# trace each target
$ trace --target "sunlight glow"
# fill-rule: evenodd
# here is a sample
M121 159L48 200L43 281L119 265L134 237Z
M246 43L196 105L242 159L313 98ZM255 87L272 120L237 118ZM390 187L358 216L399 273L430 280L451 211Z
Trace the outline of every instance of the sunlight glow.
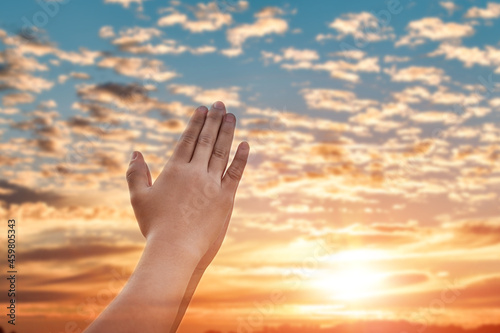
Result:
M336 272L331 270L314 282L314 286L332 295L334 299L351 300L368 297L378 289L381 285L381 280L383 279L383 275L370 269L358 267Z
M354 300L368 297L380 290L383 284L384 274L371 267L374 261L382 258L386 255L381 251L365 250L361 249L359 250L344 251L334 255L329 258L330 269L320 271L312 283L315 289L319 289L328 294L334 299L343 300Z

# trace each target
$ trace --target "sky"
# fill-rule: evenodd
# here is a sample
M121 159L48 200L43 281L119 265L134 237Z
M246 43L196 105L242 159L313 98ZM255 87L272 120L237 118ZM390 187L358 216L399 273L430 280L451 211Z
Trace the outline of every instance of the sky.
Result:
M278 332L342 332L350 330L368 332L453 333L475 328L479 332L498 332L500 321L500 221L499 217L500 155L500 2L476 0L450 1L266 1L218 0L214 2L137 0L47 1L1 1L0 10L0 217L17 221L18 271L18 332L81 332L119 291L136 265L144 245L129 202L125 173L132 150L141 150L155 178L170 155L194 108L222 100L238 120L233 152L239 141L248 141L251 147L249 162L239 189L228 234L219 253L200 284L178 332L259 332L270 326ZM1 292L2 307L9 301Z

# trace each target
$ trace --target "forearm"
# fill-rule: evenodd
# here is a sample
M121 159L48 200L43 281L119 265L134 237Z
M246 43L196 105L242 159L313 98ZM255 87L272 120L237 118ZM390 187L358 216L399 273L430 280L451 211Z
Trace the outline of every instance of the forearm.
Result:
M175 333L177 330L183 318L195 291L205 271L206 270L198 270L200 269L194 271L193 275L192 275L187 287L182 301L178 310L177 315L171 328L170 333Z
M163 240L148 240L142 256L134 272L122 291L108 307L84 333L105 332L143 332L147 333L168 332L173 325L190 279L199 260L196 254L171 246Z

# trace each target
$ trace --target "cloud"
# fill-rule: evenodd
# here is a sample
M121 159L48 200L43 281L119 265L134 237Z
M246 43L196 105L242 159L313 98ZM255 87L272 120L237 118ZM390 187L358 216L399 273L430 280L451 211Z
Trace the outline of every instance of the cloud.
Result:
M453 231L454 235L454 246L458 246L460 245L470 247L479 247L500 244L500 222L497 220L466 220L453 223L446 223L442 226L447 230Z
M316 50L306 49L297 49L293 47L290 47L282 50L282 54L276 54L272 52L261 51L262 58L266 64L270 61L274 63L279 63L283 61L289 60L295 62L294 64L286 64L285 66L289 67L292 69L298 69L302 67L306 69L313 67L311 61L318 60L320 57Z
M356 43L376 42L395 38L393 27L381 25L380 21L372 14L367 12L361 12L359 13L351 13L345 14L331 22L329 26L331 28L337 30L337 34L334 38L339 39L343 39L348 36L354 38ZM330 38L332 36L318 35L315 39L319 41Z
M347 59L353 59L360 60L366 57L366 52L357 49L353 49L349 50L347 49L339 52L330 53L329 55L332 56L339 56L343 57Z
M4 44L15 47L15 51L22 55L27 54L32 54L37 56L41 56L49 54L53 54L57 49L51 44L47 42L43 42L38 40L35 38L26 39L23 35L6 35L3 39Z
M324 71L329 72L331 77L336 79L340 79L356 83L360 81L360 76L355 72L379 72L380 68L377 57L364 58L365 53L358 50L348 50L341 52L331 53L330 56L349 58L348 61L342 60L330 60L323 63L315 63L314 61L319 59L319 55L316 50L306 49L297 49L290 47L282 50L282 54L277 54L272 52L262 51L261 54L265 64L274 63L281 63L281 67L287 70L305 70Z
M135 84L124 84L109 82L97 85L93 84L82 85L78 88L77 93L84 103L77 103L73 106L85 110L89 110L94 117L111 117L116 120L116 117L122 118L126 118L126 115L135 114L142 114L152 110L157 110L164 114L169 116L173 115L182 116L189 114L189 108L182 104L174 101L167 103L148 96L148 90L143 85ZM123 110L116 110L111 106L115 105ZM119 112L119 114L111 115L115 112Z
M401 82L421 82L430 85L437 85L441 84L441 82L449 80L449 77L445 75L444 70L440 68L435 67L431 67L409 66L411 67L403 68L398 70L394 69L384 71L391 76L392 81Z
M92 285L99 282L108 282L111 275L115 281L125 282L132 272L129 269L118 266L110 265L103 265L80 273L57 277L41 277L36 275L32 278L37 280L37 285L52 285L50 284L58 285L65 284ZM25 281L30 277L25 277Z
M335 35L331 34L318 34L315 38L316 41L321 43L322 42L326 40L335 39L336 37Z
M249 38L261 37L272 34L284 34L288 29L288 23L283 19L275 16L280 15L284 12L276 7L266 7L255 14L256 22L249 24L242 24L227 30L227 38L230 44L235 48L240 48L245 42Z
M100 28L99 33L99 37L106 39L110 38L115 37L115 33L112 26L104 26Z
M11 49L7 49L0 52L0 63L2 64L0 67L0 90L11 89L22 91L26 91L38 93L53 88L54 83L41 77L37 77L31 74L33 72L47 70L47 66L40 64L36 59L23 56L19 51Z
M452 15L454 11L456 11L458 7L453 1L441 1L440 0L439 5L447 10L449 15Z
M473 7L468 10L465 15L466 18L473 18L492 19L500 17L500 3L488 2L487 6L483 9L484 8Z
M270 327L260 330L255 330L255 333L341 333L364 332L411 332L416 330L420 330L424 328L426 333L496 333L500 326L490 325L486 325L480 326L469 332L461 327L456 326L444 325L424 324L417 322L381 320L361 320L351 322L341 323L332 327L323 327L311 325L302 325L298 322L295 324L288 324L280 326ZM330 309L318 309L317 311L327 312L338 311L335 306ZM205 333L221 333L221 331L213 328ZM261 300L270 295L259 295ZM368 317L370 311L365 311ZM375 319L378 315L374 314ZM381 312L378 312L379 317Z
M407 272L403 273L394 273L384 277L383 282L390 286L391 288L395 288L419 284L429 281L429 277L427 274L418 272Z
M463 111L465 107L479 103L482 99L482 97L476 94L472 94L468 95L450 90L445 87L439 87L437 91L433 93L430 92L428 88L421 86L413 86L405 88L403 91L393 93L393 97L399 102L407 104L417 104L427 102L434 104L448 105L452 105L454 111L458 112L457 110ZM457 108L458 105L461 108Z
M121 5L125 8L129 8L130 6L130 4L134 3L138 4L140 10L142 10L142 5L144 0L104 0L104 3L120 4Z
M413 46L422 44L427 40L438 41L454 39L459 39L473 35L475 31L471 25L452 22L444 23L440 18L434 17L427 17L419 20L410 22L407 27L408 34L400 38L395 44L396 47L405 45L409 45Z
M432 57L444 55L447 60L453 59L458 60L464 63L466 67L472 67L473 65L488 66L498 66L495 71L496 73L500 73L500 49L487 45L482 49L475 47L469 47L447 43L441 43L437 49L428 55Z
M330 60L324 63L313 63L309 61L303 61L292 63L285 63L281 64L281 67L288 70L304 70L325 71L330 73L330 77L356 83L360 81L360 76L355 72L379 72L380 68L377 57L368 58L362 59L356 62L350 61L349 62L342 60ZM269 53L266 57L269 58Z
M290 47L283 50L283 59L297 61L295 62L304 61L311 61L318 60L319 58L317 51L308 49L301 49L303 50L292 48L294 47Z
M126 52L137 54L150 54L154 55L169 54L180 54L188 52L195 55L200 55L208 53L212 53L217 51L217 47L210 45L204 45L196 47L192 47L179 44L174 40L163 40L162 42L155 45L150 43L146 44L126 44L120 45L120 50Z
M323 118L317 118L293 112L288 112L285 110L261 109L253 107L247 107L246 112L249 115L257 115L266 118L245 118L241 120L242 125L247 127L253 125L264 126L268 128L272 128L278 124L283 126L285 128L302 128L310 130L316 130L332 132L341 132L348 131L350 126L343 122L337 122Z
M158 20L158 25L161 26L170 26L178 24L182 24L189 20L188 19L187 15L176 12L175 12L163 17Z
M0 193L0 200L3 201L9 205L16 204L32 202L43 202L47 203L51 205L56 205L62 201L63 196L55 192L35 190L25 186L17 184L12 183L6 180L0 180L0 188L3 193Z
M79 79L83 80L90 79L90 75L86 73L82 72L71 72L70 75L72 78Z
M70 301L75 299L75 293L68 292L64 292L59 290L39 290L25 289L17 292L16 301L18 298L19 302L28 303L45 303L48 299L59 302L66 301ZM4 296L2 300L4 302L10 301Z
M190 20L187 15L179 12L174 9L170 9L171 13L159 19L157 23L160 27L176 25L179 24L185 29L193 33L200 33L206 31L215 31L221 29L223 26L232 24L232 18L231 14L219 10L217 2L212 2L205 4L199 2L193 10L196 20ZM247 3L245 2L240 2L241 3Z
M221 54L225 55L226 56L231 58L232 57L236 57L242 54L243 52L242 48L241 47L237 47L235 48L230 48L221 50Z
M308 89L300 90L309 108L316 109L322 109L340 112L358 112L364 108L378 104L378 102L374 100L363 99L359 99L353 92L345 90L321 89Z
M181 54L187 52L197 55L216 52L216 47L209 45L204 45L196 47L192 47L179 44L176 40L170 39L165 39L160 42L155 43L145 43L162 36L162 32L155 28L132 27L120 31L118 36L112 40L112 44L116 45L121 51L136 54L152 54L156 55L165 54Z
M84 80L90 79L90 75L86 73L82 72L72 72L68 75L63 74L58 76L58 82L62 84L66 82L69 78Z
M191 97L193 101L203 105L210 105L214 102L218 100L224 101L225 105L229 107L238 107L242 105L239 95L240 87L232 87L212 89L204 89L198 86L190 85L185 85L173 84L168 86L168 90L173 94L180 94L185 95Z
M102 55L102 53L98 51L93 51L83 47L80 47L78 51L66 51L59 49L49 42L43 41L43 42L36 39L27 39L19 35L4 37L4 43L16 48L7 50L21 56L32 54L38 56L50 55L51 54L55 56L59 59L83 66L93 65L96 59ZM43 65L36 70L47 70L47 66ZM23 60L28 60L35 64L34 59L22 57L25 59Z
M83 65L93 65L96 59L102 55L100 51L92 51L85 48L80 48L78 52L71 52L59 50L56 51L55 54L59 59L64 60L70 62L74 64Z
M59 224L51 225L50 222L56 220L64 221L73 220L79 220L84 221L86 227L91 225L90 221L112 221L117 220L135 222L133 212L128 209L124 209L120 207L103 204L101 200L96 203L96 199L94 194L89 194L81 193L73 198L60 196L50 200L45 199L49 196L33 196L33 200L19 203L14 203L8 206L0 205L0 216L7 218L10 216L15 216L21 209L25 218L44 222L45 231L37 235L42 243L49 244L55 240L59 242L67 236L67 229ZM100 238L93 239L96 243L109 242L111 237L114 241L121 241L123 240L119 234L112 237L108 235ZM71 238L70 243L79 243L83 246L87 241L87 236L80 236L79 239ZM132 241L137 240L142 242L142 238L137 239L129 239ZM93 231L84 228L90 233L93 233Z
M411 117L412 120L419 123L434 123L438 122L447 123L453 123L457 121L457 115L453 113L449 112L431 111L424 111L420 112L415 112Z
M234 1L216 1L217 7L218 5L219 10L223 11L232 12L242 12L248 9L249 5L249 2L245 0L240 0L236 1L232 0Z
M31 262L45 262L49 261L68 262L85 259L107 256L123 254L139 251L143 249L143 246L133 245L120 245L114 244L110 245L104 244L90 244L77 245L68 245L50 248L36 248L29 250L23 251L23 259L26 263Z
M137 44L145 42L150 40L154 37L158 37L162 35L161 31L155 28L132 27L132 28L123 29L119 32L119 36L114 39L112 43L116 45L122 45Z
M407 62L411 60L411 57L404 57L389 55L385 55L384 58L384 62L389 63L403 62Z
M217 50L216 47L209 45L205 45L195 48L190 48L190 52L195 55L200 55L204 54L211 53L215 52Z
M271 61L274 63L278 63L282 61L283 60L283 56L282 55L273 53L274 52L261 51L262 60L263 58L266 65Z
M7 94L2 97L2 102L4 106L13 106L19 104L23 104L32 103L34 100L34 96L28 93L15 93Z
M500 276L496 275L492 276L486 277L473 281L464 287L463 294L464 299L461 299L461 302L467 303L472 307L482 307L480 306L488 307L495 306L500 300Z
M477 98L476 101L472 101L471 98L468 98L464 95L460 93L445 91L447 90L440 90L433 94L431 98L433 103L436 104L457 105L458 104L468 104L472 103L477 102Z
M145 88L136 84L122 84L110 82L98 85L82 85L77 92L78 96L84 99L105 103L109 103L111 102L118 105L121 103L125 104L135 102L140 103L145 101L147 97Z
M59 117L59 113L54 110L45 110L41 108L26 114L26 120L17 121L10 124L11 128L23 131L29 131L31 135L27 138L21 139L22 143L18 143L25 145L26 149L35 149L39 153L37 157L47 156L55 156L63 152L64 145L68 143L69 139L69 133L62 125L61 121L57 119Z
M150 60L139 58L105 57L98 64L99 67L105 67L114 69L118 73L127 76L138 78L140 79L161 82L167 81L179 75L173 71L164 71L164 65L160 60L154 59Z
M311 69L319 71L325 71L329 72L331 77L348 81L355 82L359 82L359 75L353 72L379 72L380 68L378 64L378 57L372 57L370 58L366 58L354 63L352 62L347 62L342 60L338 61L328 61L324 63L315 64L311 66ZM285 68L290 68L286 67L282 66Z
M378 132L386 132L390 130L399 128L401 125L398 121L393 121L385 119L392 115L386 111L388 110L379 110L373 107L369 107L363 112L359 112L355 115L349 118L349 122L354 122L364 126L370 126ZM403 113L399 114L403 116Z

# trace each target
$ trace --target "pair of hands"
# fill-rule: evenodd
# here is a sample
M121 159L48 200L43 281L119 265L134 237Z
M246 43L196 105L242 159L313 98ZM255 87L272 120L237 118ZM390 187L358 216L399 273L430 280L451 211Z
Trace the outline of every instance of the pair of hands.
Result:
M249 145L245 142L240 143L232 162L226 171L237 118L226 110L224 104L218 100L209 110L203 106L198 107L193 114L170 159L154 183L142 153L134 152L126 176L128 182L132 206L141 231L148 241L165 242L200 259L196 270L205 270L217 253L224 239L232 212L235 194L246 164L249 152Z

